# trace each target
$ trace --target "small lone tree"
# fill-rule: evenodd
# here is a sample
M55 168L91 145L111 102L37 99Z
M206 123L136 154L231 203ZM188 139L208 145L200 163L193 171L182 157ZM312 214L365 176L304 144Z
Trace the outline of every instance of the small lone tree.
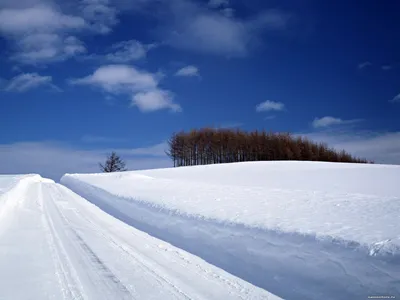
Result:
M100 163L99 165L102 172L113 172L124 171L128 170L125 167L125 162L113 151L107 158L105 165L104 165Z

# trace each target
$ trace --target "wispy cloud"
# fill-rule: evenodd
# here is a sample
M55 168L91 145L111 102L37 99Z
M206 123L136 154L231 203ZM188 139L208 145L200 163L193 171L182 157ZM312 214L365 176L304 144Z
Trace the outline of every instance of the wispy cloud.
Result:
M116 94L126 94L131 96L132 101L132 105L137 107L143 112L150 112L163 109L169 109L174 112L181 111L179 104L174 103L174 96L170 91L164 90L159 88L159 75L140 70L128 65L108 65L98 68L93 74L83 78L70 80L70 84L81 85L87 85L99 87L109 93Z
M10 80L4 90L9 91L24 92L31 89L37 88L41 86L46 86L51 88L54 90L60 91L60 89L52 83L52 76L42 76L36 73L27 73L16 76Z
M101 136L91 135L86 135L81 138L81 140L82 142L90 144L101 144L116 143L120 143L125 142L128 140L124 138L110 137Z
M194 1L177 0L168 2L170 5L168 9L171 15L167 22L160 29L161 35L166 43L177 48L196 52L200 52L231 57L241 57L246 56L254 45L261 41L260 34L266 31L281 31L286 29L290 17L287 13L277 10L269 10L265 11L246 19L238 18L233 16L233 10L229 7L223 7L229 11L216 9L216 6L220 7L225 1L212 1L208 3L214 7L206 7Z
M367 61L363 62L359 64L358 65L358 69L361 69L359 70L364 69L370 67L374 64L370 63L372 62Z
M52 62L61 61L79 54L86 52L86 48L80 40L73 36L63 37L57 34L49 33L38 33L25 36L20 39L16 43L20 50L11 56L12 60L25 64L32 64L32 65Z
M208 5L209 6L213 8L215 8L224 7L229 5L229 0L209 0Z
M277 111L281 111L285 109L285 105L281 102L276 102L268 100L267 101L260 103L256 106L256 111L258 112Z
M110 47L104 51L106 53L94 53L81 57L85 60L96 60L101 62L122 63L128 63L140 60L146 58L148 52L152 49L156 48L158 46L155 44L144 44L139 41L135 40L129 40L125 41L122 41L114 44Z
M6 85L7 85L7 81L4 79L0 77L0 90L3 90Z
M338 150L344 149L354 155L375 161L375 163L390 164L400 164L400 132L385 132L363 131L326 131L302 134L299 134L307 137L316 142L324 142Z
M382 70L387 71L393 69L393 66L391 65L382 65L381 68Z
M326 117L319 118L315 118L312 123L313 127L316 128L331 127L329 126L341 125L352 124L357 123L362 121L362 119L343 120L343 119L333 117L329 116L324 116Z
M164 157L166 156L166 152L168 149L168 145L165 141L161 143L141 148L137 148L130 150L126 150L121 153L125 153L133 155L143 155L157 157Z
M111 6L111 2L108 0L83 0L81 8L82 10L83 16L88 24L92 31L98 32L102 34L106 34L112 31L112 27L118 23L117 14L118 13L116 8Z
M80 17L64 14L47 5L43 4L21 9L4 9L0 11L0 31L6 34L16 35L34 32L45 32L70 29L78 29L85 26L85 20Z
M190 65L185 67L184 67L178 70L175 74L176 76L185 77L193 77L200 76L199 71L199 70L196 66Z
M86 51L82 42L74 36L67 33L71 32L75 32L86 27L86 22L82 17L63 14L63 13L48 5L42 4L31 7L14 9L6 9L0 10L0 32L2 33L13 41L16 51L10 58L24 64L35 64L63 60L67 58Z
M52 1L40 0L35 1L8 1L6 4L0 3L0 34L7 38L11 41L11 53L10 58L22 64L29 64L33 65L46 64L52 62L62 61L75 56L86 52L86 48L84 44L77 36L82 32L97 33L104 34L111 31L111 27L117 23L116 12L111 6L108 0L83 0L79 2L79 5L71 6L67 14L60 9L66 5L58 5Z
M389 100L389 102L396 103L400 102L400 94L396 95L393 99Z
M99 162L104 162L107 154L114 150L117 152L126 163L129 170L161 168L173 166L170 160L165 154L161 155L160 151L156 146L152 146L158 155L152 155L151 149L146 153L145 148L133 149L126 148L118 149L110 149L84 150L64 143L50 142L20 142L22 143L6 144L0 145L0 173L5 174L15 174L38 173L45 177L51 178L57 180L65 173L87 173L100 172L98 165Z
M122 63L126 63L132 61L138 60L146 57L147 53L149 49L153 48L154 45L145 45L140 42L136 40L128 40L130 41L125 41L114 44L111 48L115 51L113 53L109 53L106 55L106 59L112 62Z
M216 128L226 129L230 129L242 127L244 124L240 122L230 122L232 123L226 122L228 123L223 123L219 126L216 126Z

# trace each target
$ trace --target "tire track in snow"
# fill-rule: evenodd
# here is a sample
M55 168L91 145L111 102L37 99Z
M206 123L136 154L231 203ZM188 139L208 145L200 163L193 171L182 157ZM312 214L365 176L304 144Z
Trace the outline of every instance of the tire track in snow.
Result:
M145 269L147 273L152 275L156 280L160 282L165 283L174 291L175 296L179 295L183 297L176 297L179 298L183 298L188 300L192 300L192 298L186 294L180 289L166 278L155 271L150 267L141 259L140 259L135 255L133 253L130 249L123 246L119 243L115 242L113 239L108 236L104 235L104 237L108 239L114 247L120 250L132 260L132 258L135 262L139 264Z
M131 293L95 253L79 234L71 225L59 209L55 203L51 193L49 193L51 200L45 205L46 209L45 214L52 224L53 222L52 217L53 219L56 215L63 226L56 227L64 230L65 235L70 246L70 250L74 249L75 254L71 253L74 257L79 257L80 259L79 263L84 265L85 277L90 279L91 283L96 289L96 299L136 299ZM73 295L72 299L84 299L88 298L92 299L94 297L86 297L84 293L77 294L72 290ZM74 277L79 279L79 273ZM48 205L52 207L49 210ZM71 299L69 296L65 299ZM54 229L55 236L57 234ZM56 190L52 188L53 191Z
M103 283L108 286L108 289L113 290L116 288L118 291L123 293L131 297L128 299L132 299L132 296L126 286L123 285L123 284L104 263L88 245L76 231L72 229L72 231L79 243L81 247L94 266L96 267L98 271L104 275L105 280L103 280Z
M95 222L88 218L86 214L79 214L79 218L84 219L92 228L106 239L116 248L123 252L122 254L128 257L129 260L132 260L144 267L146 272L150 273L157 279L171 286L171 288L177 292L177 294L182 296L186 299L194 299L186 294L173 283L164 276L160 275L162 273L157 271L158 268L164 268L155 261L151 261L151 264L147 263L140 250L137 249L132 245L128 243L122 238L109 230L108 226L101 226ZM190 265L196 266L196 274L200 277L206 278L218 281L223 286L228 286L232 289L231 294L233 290L237 292L232 294L232 297L243 299L248 299L249 291L242 285L237 282L234 282L223 276L219 275L211 270L205 268L199 264L195 264L178 251L176 250L172 250L167 246L165 247L159 244L159 250L160 254L165 251L169 252L174 251L180 260L179 264L183 269ZM67 191L74 197L74 193L69 190ZM132 238L136 238L136 235L132 233ZM78 215L78 211L73 211Z
M10 216L10 227L0 239L0 299L51 299L58 300L75 299L79 300L130 299L183 299L187 300L230 299L278 299L272 295L241 280L187 253L117 220L66 188L53 182L35 178L24 187L19 187L9 202L13 204Z
M124 252L124 254L128 256L136 262L139 263L149 272L155 277L166 283L172 287L177 293L185 297L185 299L191 300L192 298L186 294L180 289L166 278L158 273L154 271L154 266L153 268L149 266L144 262L143 258L139 257L140 256L139 252L135 251L131 246L121 241L116 242L110 235L103 232L102 235L112 243L114 247L118 248ZM212 273L213 278L219 281L224 285L228 285L238 290L243 291L243 287L238 286L238 285L233 283L229 280L222 277L214 273ZM203 268L197 264L196 267L203 272L196 272L200 276L209 273L209 271ZM185 263L188 264L192 264L191 262L178 253L180 258L184 263L179 264L183 267L185 267ZM164 251L168 251L169 250L163 247ZM244 298L239 295L240 299L246 299ZM89 220L86 221L90 222Z
M89 219L83 214L79 214L79 218L83 219L87 223L91 229L101 235L108 243L110 245L119 252L121 256L125 257L129 261L134 261L135 265L139 265L143 271L143 273L149 274L152 277L164 288L167 286L169 287L170 295L172 297L175 299L181 299L192 300L192 298L180 289L174 284L164 276L163 276L146 263L143 258L140 258L136 252L132 248L121 241L117 241L113 238L112 238L110 233L102 228L99 224L96 224ZM96 262L101 263L105 271L109 272L109 274L112 274L111 270L106 267L101 261L100 259L90 248L84 241L80 235L69 225L69 226L78 240L81 242L83 248L87 250ZM122 284L117 277L114 275L110 277L115 281ZM58 212L62 215L63 220L68 223L67 219L58 208ZM124 286L125 290L127 288Z
M64 299L87 299L77 273L72 264L58 235L53 222L44 203L43 198L42 185L38 184L39 189L38 200L43 211L42 220L43 227L45 231L49 247L56 271L56 275L61 288Z

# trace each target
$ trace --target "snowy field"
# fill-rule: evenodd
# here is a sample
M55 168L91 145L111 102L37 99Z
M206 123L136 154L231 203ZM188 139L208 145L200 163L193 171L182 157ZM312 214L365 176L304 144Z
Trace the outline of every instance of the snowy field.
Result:
M280 299L270 293L224 271L185 251L136 229L111 216L65 187L50 180L41 178L38 174L25 176L0 176L0 201L0 299L56 299L86 299L91 300L114 299Z
M60 182L115 217L132 226L194 254L238 277L286 299L365 299L369 296L380 295L400 296L400 201L400 166L302 162L251 162L245 163L140 171L109 174L74 175L66 174Z

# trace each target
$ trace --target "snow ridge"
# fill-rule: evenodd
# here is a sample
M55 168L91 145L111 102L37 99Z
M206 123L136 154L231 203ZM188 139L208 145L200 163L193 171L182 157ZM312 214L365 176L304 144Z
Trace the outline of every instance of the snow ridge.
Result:
M379 220L365 220L358 218L359 224L373 223L369 228L351 228L347 231L343 224L323 224L333 219L326 215L332 205L338 204L336 214L346 222L352 218L351 203L363 204L376 200L375 196L353 193L325 193L318 191L293 190L289 192L279 188L266 190L256 186L220 185L219 189L205 179L195 181L191 176L177 175L178 171L157 170L153 171L119 173L110 175L65 175L60 182L105 211L126 223L198 256L215 265L247 281L286 299L347 299L365 297L376 294L399 294L399 268L400 262L399 233L395 226L379 226ZM385 195L378 204L367 206L365 219L369 217L368 213L382 214L381 223L393 217L393 212L400 211L398 198ZM263 222L262 217L245 202L246 196L250 203L268 195L274 199L274 190L277 195L295 199L304 205L304 212L301 207L290 208L297 202L281 203L275 202L275 211L267 212L272 206L263 207L257 201L259 210L270 223ZM305 218L305 211L314 208L314 219ZM306 203L315 204L310 197L317 201L328 201L320 208ZM286 214L286 220L292 219L292 231L282 218ZM324 235L319 227L328 226L330 234ZM214 177L219 176L216 165L213 169ZM230 198L231 204L224 206L224 199ZM242 202L236 207L234 197ZM167 179L167 174L160 176L162 172L169 173L171 179ZM190 172L194 167L179 172ZM252 212L246 217L246 210ZM318 218L318 213L326 213ZM363 237L362 232L370 233ZM292 208L293 214L287 214Z
M0 195L0 219L5 216L10 214L9 211L21 204L23 198L29 185L34 182L47 182L54 183L54 181L50 179L43 178L37 174L26 174L28 175L2 176L8 179L6 186L2 188Z

